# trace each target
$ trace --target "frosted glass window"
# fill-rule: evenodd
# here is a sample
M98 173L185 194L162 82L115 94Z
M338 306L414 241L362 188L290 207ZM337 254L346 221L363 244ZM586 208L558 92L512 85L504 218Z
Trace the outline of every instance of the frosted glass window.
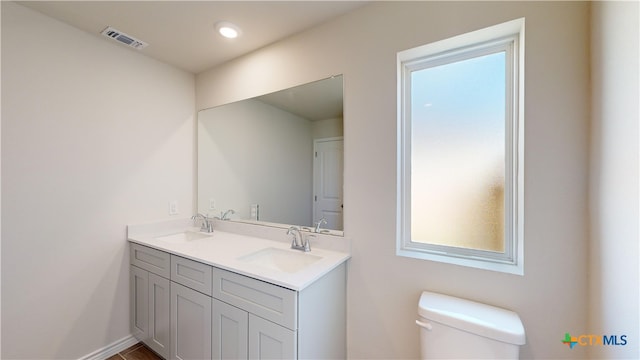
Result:
M411 166L411 234L412 241L500 252L504 251L504 181L505 135L505 52L500 52L411 72L411 113L412 117Z
M397 255L412 257L523 275L524 239L524 18L408 50L398 53L398 177Z

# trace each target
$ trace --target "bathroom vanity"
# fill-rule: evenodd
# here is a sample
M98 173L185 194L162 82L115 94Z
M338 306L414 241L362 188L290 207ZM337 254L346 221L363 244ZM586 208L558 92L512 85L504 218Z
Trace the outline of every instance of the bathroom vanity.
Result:
M166 359L277 359L346 358L346 262L349 257L346 239L312 234L312 251L307 253L289 249L290 240L284 229L270 230L272 239L221 231L208 234L176 224L130 226L128 236L130 243L131 328L134 336ZM322 249L322 243L328 244L332 250Z

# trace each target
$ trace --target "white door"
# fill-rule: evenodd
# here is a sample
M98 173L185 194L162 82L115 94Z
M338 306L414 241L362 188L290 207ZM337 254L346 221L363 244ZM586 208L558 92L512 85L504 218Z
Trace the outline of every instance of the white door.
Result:
M297 358L296 339L296 332L249 313L249 359L261 360L272 359L291 360Z
M211 298L203 294L173 282L170 283L171 292L171 301L170 305L171 309L171 358L183 360L192 359L194 360L211 359L212 349L211 323L212 319L212 305Z
M213 339L212 344L214 360L237 359L242 359L246 360L248 357L248 312L230 305L218 300L213 299Z
M314 191L313 206L313 221L314 223L323 218L328 222L322 227L337 230L343 230L343 168L344 146L342 137L336 137L334 138L318 139L314 140L314 166L313 187Z

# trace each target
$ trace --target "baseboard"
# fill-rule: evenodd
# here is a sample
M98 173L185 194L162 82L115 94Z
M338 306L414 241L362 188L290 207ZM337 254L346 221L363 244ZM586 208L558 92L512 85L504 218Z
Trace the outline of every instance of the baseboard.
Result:
M80 358L79 360L103 360L108 358L118 353L139 342L133 335L129 335L106 346Z

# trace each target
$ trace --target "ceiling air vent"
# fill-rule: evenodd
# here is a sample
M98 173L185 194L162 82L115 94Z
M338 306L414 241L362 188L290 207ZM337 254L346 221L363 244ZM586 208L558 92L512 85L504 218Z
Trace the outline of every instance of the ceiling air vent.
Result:
M101 34L135 49L142 49L148 46L148 44L142 41L137 39L109 26L103 30Z

